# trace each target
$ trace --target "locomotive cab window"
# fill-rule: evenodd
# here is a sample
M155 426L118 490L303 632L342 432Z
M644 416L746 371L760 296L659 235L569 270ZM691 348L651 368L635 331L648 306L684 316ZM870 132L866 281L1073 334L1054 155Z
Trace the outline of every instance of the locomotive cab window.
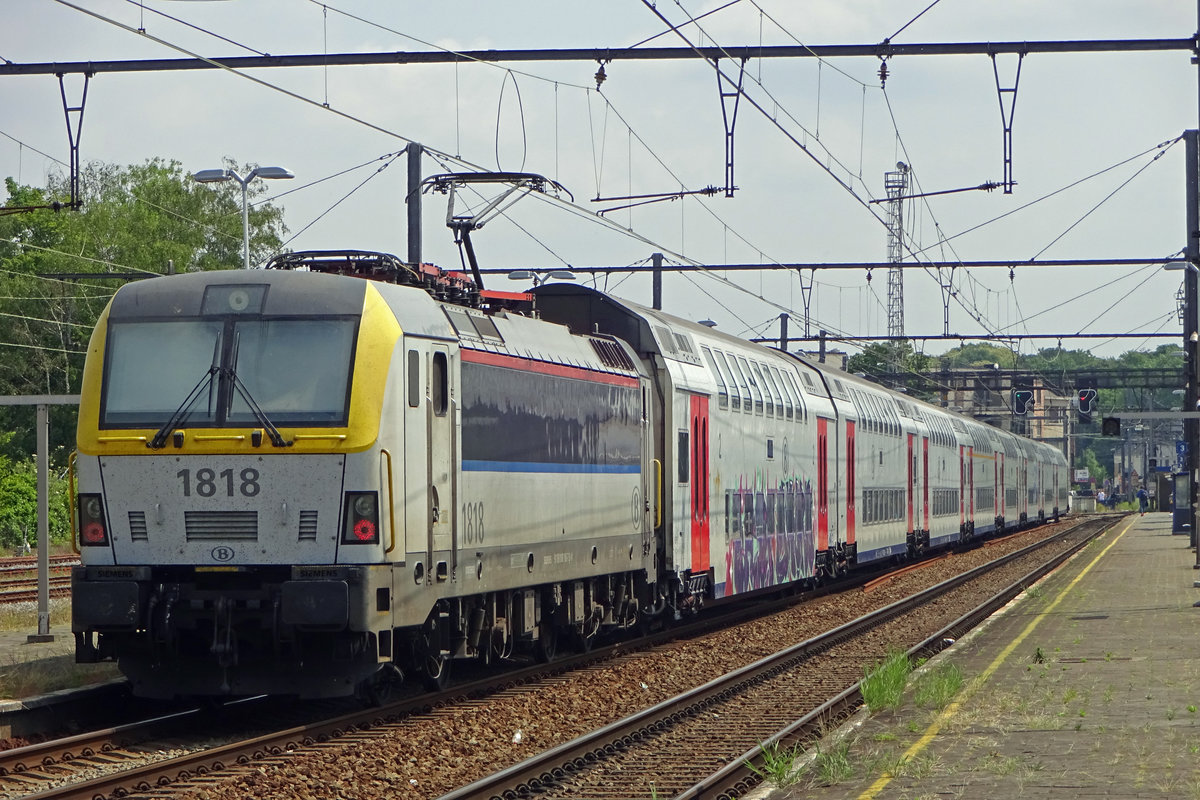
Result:
M179 415L192 427L259 424L259 412L276 424L345 425L347 420L357 327L355 318L264 318L245 313L221 317L162 321L110 322L101 401L101 428L135 428L156 427Z

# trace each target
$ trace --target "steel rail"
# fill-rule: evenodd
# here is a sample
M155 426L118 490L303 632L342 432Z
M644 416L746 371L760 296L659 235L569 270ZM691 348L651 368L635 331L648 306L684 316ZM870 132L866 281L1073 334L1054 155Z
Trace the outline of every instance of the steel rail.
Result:
M32 794L27 800L109 797L167 786L224 770L229 766L253 763L303 747L363 731L437 708L559 675L619 655L623 655L745 621L828 593L853 589L876 575L872 572L848 581L767 602L766 595L779 595L778 589L770 591L743 606L732 605L725 613L715 617L703 617L690 624L669 628L632 641L618 642L544 664L532 665L457 685L440 692L414 694L377 709L359 710L316 722L289 727L273 733L129 769ZM86 747L91 754L116 753L118 740L103 741L107 730L63 740L34 745L0 754L0 776L58 765L69 766ZM116 727L121 742L146 741L171 722L191 719L189 710L177 714Z
M817 740L828 728L828 719L844 715L847 709L855 709L861 705L861 685L860 681L744 754L717 772L704 778L685 791L675 796L674 800L734 800L762 782L762 777L751 765L761 767L763 748L777 746L787 748ZM1101 524L1084 539L1015 581L994 596L943 627L906 651L910 658L935 655L989 617L1038 580L1051 572L1097 537L1118 523L1123 516L1109 521L1095 521ZM1038 548L1040 544L1013 553L1007 560ZM1080 532L1078 526L1061 536Z

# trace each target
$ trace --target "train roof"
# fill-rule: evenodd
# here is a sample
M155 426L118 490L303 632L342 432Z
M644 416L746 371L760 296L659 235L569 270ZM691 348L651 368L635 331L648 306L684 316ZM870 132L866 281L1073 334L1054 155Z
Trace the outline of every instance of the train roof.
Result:
M269 315L332 315L361 314L367 282L329 275L313 274L299 282L286 272L261 270L222 270L162 276L128 284L118 290L110 303L109 318L115 320L134 318L142 319L234 313L251 310Z

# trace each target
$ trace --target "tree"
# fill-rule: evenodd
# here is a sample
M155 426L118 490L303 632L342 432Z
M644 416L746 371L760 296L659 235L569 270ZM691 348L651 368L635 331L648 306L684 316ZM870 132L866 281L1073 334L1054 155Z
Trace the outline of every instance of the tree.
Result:
M0 548L12 551L22 550L25 545L36 548L38 525L36 459L28 457L16 462L0 455ZM68 538L67 480L52 470L48 476L49 492L49 538L52 543L65 543Z
M81 173L82 210L46 210L0 215L0 394L75 394L79 390L83 359L94 323L114 292L126 281L122 278L104 278L105 273L140 273L151 276L174 272L240 268L242 260L241 188L232 182L198 185L178 162L156 159L126 167L93 162ZM279 249L286 230L281 207L262 203L249 211L252 259L258 260ZM35 449L32 407L0 408L0 428L21 432L0 451L16 463ZM69 199L68 178L57 174L45 188L23 186L6 178L7 207L44 205ZM60 455L73 449L75 409L57 406L51 410L51 439ZM265 187L250 185L251 195L265 191ZM230 168L244 169L228 161Z
M948 368L990 368L997 364L1000 369L1012 369L1016 363L1016 356L1009 348L983 343L971 343L949 350L941 358L943 365Z
M909 340L869 343L861 352L850 357L847 361L847 372L864 375L875 382L889 384L889 388L901 389L920 399L930 399L932 394L926 385L925 374L931 370L935 361L932 357L916 352ZM897 375L894 386L884 376Z

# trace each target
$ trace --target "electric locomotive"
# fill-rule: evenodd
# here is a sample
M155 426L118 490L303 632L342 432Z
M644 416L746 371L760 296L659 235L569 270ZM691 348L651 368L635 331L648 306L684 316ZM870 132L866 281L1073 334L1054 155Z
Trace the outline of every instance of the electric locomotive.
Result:
M389 256L358 253L291 255L275 269L202 273L156 278L122 287L100 319L88 348L77 439L78 526L82 563L72 578L77 661L116 660L139 696L286 694L312 697L384 693L405 672L438 686L453 657L499 658L526 650L551 658L561 641L585 647L602 628L633 624L654 558L649 506L649 385L638 358L620 341L601 335L572 335L564 328L496 307L484 315L465 281L431 268L412 269ZM377 281L335 274L339 270L385 278Z

